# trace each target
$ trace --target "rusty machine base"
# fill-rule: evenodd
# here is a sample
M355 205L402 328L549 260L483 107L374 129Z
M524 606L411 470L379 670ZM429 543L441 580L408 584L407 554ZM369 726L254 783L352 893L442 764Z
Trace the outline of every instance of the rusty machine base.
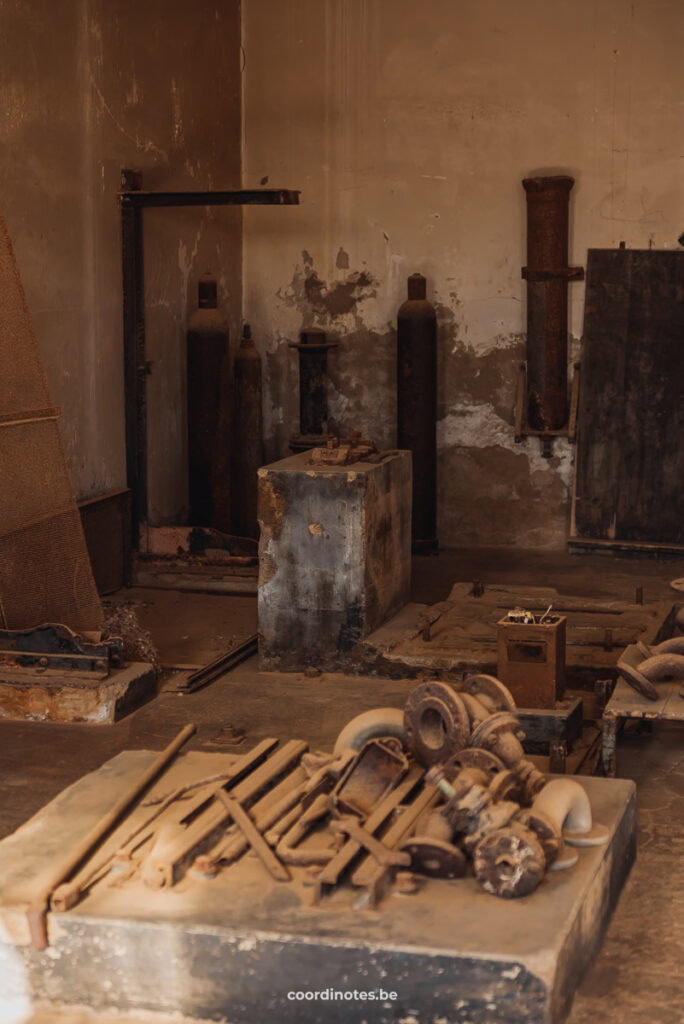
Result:
M70 911L48 914L49 947L41 953L27 944L26 898L35 882L77 834L84 834L155 758L152 752L127 750L67 789L18 831L0 843L0 1006L25 1005L27 999L112 1008L184 1013L188 1016L246 1024L271 1017L284 1024L323 1021L393 1022L397 1020L523 1024L557 1024L565 1017L578 982L594 957L635 855L635 788L632 781L582 778L596 821L609 828L608 845L580 849L578 862L571 871L550 872L531 895L515 900L496 899L481 889L474 878L426 879L416 894L387 893L375 910L353 906L359 891L344 883L316 906L305 867L294 868L288 883L272 881L258 858L248 854L211 880L190 873L174 888L148 889L140 882L104 878ZM158 784L160 791L203 776L228 770L235 756L192 752L180 757ZM374 994L376 999L350 999L343 994L355 990ZM290 993L319 992L315 1000Z

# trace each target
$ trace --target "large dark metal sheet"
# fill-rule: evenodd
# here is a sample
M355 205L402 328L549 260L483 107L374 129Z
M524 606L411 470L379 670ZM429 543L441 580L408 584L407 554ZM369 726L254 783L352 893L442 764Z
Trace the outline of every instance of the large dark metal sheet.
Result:
M684 252L655 250L590 250L588 254L584 326L584 341L573 519L573 537L604 541L649 542L657 544L684 544L684 517L681 512L684 471Z

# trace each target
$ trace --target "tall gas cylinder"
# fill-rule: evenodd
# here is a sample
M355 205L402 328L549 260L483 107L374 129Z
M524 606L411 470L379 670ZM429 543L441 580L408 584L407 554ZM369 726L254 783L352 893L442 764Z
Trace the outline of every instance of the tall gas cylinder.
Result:
M419 272L408 277L408 298L399 308L397 322L397 440L399 449L410 449L413 455L412 549L416 553L429 553L437 550L438 545L436 523L436 385L437 371L436 316L434 308L426 298L426 279Z
M230 531L230 470L231 418L230 412L231 380L228 327L217 306L217 283L210 274L204 274L198 282L198 308L190 318L187 335L187 397L190 523L196 526L213 526L226 532Z
M257 471L263 464L262 401L262 368L261 359L252 338L249 324L244 324L240 346L234 358L233 419L234 424L231 461L232 469L231 483L233 515L233 533L243 537L258 538L259 533L257 521Z

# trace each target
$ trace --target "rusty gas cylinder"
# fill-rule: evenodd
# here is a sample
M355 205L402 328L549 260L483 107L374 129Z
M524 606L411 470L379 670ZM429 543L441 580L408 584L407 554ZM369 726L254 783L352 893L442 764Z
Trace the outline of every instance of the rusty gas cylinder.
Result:
M203 274L198 283L198 308L190 318L187 335L187 401L190 523L195 526L211 526L230 531L230 458L231 428L230 405L231 383L228 327L217 307L217 285L211 274Z
M397 320L397 444L399 449L409 449L413 455L412 548L415 553L431 553L438 548L436 521L436 380L437 370L436 317L434 308L426 298L426 279L419 272L408 277L408 298L399 308Z
M257 509L257 472L263 461L262 412L262 371L261 358L253 341L249 324L244 324L241 343L235 356L233 373L234 385L233 396L234 424L231 454L232 476L231 485L233 516L233 532L239 536L258 538Z

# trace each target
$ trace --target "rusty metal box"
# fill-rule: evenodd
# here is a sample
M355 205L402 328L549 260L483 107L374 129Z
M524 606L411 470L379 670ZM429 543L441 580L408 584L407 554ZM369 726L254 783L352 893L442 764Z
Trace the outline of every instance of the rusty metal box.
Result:
M510 690L518 706L526 708L553 708L556 701L562 699L565 687L566 616L552 615L535 616L535 622L515 622L506 617L497 622L498 662L498 677Z

